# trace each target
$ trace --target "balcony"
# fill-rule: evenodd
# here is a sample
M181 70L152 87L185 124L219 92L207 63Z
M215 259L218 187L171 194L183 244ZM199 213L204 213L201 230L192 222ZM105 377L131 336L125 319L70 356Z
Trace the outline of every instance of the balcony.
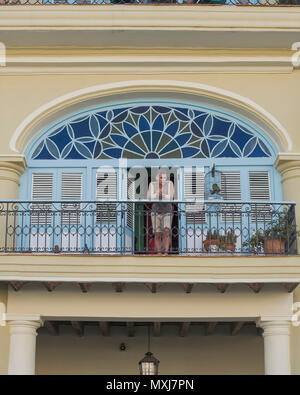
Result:
M172 5L186 4L193 5L224 5L261 6L295 6L300 5L300 0L0 0L0 5L56 5L61 4L68 5L96 5L127 4L132 4L153 5L157 4Z
M140 255L199 256L242 256L297 255L297 233L295 217L295 204L288 202L277 202L255 201L248 202L212 200L202 201L178 201L159 203L160 207L155 209L152 201L133 200L120 202L116 201L61 201L57 202L35 201L6 201L0 203L0 252L6 254L28 254L95 255Z

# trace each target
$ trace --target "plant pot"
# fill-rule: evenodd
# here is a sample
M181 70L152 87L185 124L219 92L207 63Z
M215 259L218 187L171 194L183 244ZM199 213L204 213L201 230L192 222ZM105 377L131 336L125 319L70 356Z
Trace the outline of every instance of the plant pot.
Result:
M219 248L219 240L217 239L208 239L203 242L204 249L207 251L217 252Z
M235 245L233 244L227 244L224 248L225 251L228 252L233 252L235 249Z
M272 239L273 238L269 238L265 240L265 244L264 249L266 254L284 254L285 252L285 241L281 239L276 238Z

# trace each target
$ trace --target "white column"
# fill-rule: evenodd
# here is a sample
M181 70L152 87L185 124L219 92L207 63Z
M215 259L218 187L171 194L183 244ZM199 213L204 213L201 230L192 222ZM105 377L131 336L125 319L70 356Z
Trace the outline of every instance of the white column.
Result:
M37 330L41 325L41 321L37 320L14 320L8 322L10 329L10 343L9 358L8 375L34 375L35 373L36 340Z
M291 375L290 356L290 321L277 321L263 321L259 322L259 326L263 329L264 347L264 353L265 375Z

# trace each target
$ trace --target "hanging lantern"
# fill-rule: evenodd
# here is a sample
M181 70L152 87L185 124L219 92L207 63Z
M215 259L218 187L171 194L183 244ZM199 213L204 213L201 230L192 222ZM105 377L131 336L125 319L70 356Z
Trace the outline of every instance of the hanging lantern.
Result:
M145 357L139 362L140 374L141 375L156 375L158 374L158 370L159 360L156 359L150 351L148 351L145 355Z
M158 374L158 370L159 360L156 359L150 351L150 328L148 325L148 351L145 355L145 357L141 360L139 362L140 375L156 375Z

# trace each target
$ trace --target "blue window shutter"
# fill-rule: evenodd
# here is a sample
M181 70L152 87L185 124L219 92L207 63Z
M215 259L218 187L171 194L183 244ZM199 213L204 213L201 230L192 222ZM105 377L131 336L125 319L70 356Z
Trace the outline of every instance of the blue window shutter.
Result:
M226 200L241 200L241 187L240 172L238 171L225 171L221 173L221 194L223 199Z
M82 173L68 172L63 172L62 175L61 197L62 200L81 200L82 198Z
M249 180L250 200L263 200L270 201L271 196L270 185L270 178L269 171L262 170L260 171L255 171L249 170ZM271 221L271 206L268 204L251 204L252 217L252 221Z
M82 173L68 172L62 172L61 191L61 200L82 200ZM80 222L80 203L66 203L62 205L63 212L62 217L62 224L75 224Z
M204 169L198 169L186 168L184 171L184 200L187 201L193 200L204 201L205 197L205 174ZM186 203L186 219L187 223L203 223L206 221L205 210L205 205L201 201L196 203Z
M33 173L32 176L32 197L31 195L32 200L43 200L50 201L52 200L53 192L53 173Z
M117 171L113 169L104 169L96 172L96 180L97 184L96 189L96 196L97 200L105 201L106 200L117 200Z
M33 201L51 201L53 196L53 173L32 173L32 184L31 197ZM43 203L35 203L37 204L32 204L31 225L42 224L51 224L52 219L49 210L51 210L51 204Z
M241 180L239 171L225 171L221 173L221 195L224 200L241 200ZM222 221L227 222L241 222L241 213L240 215L241 208L241 204L228 204L222 206Z
M250 199L253 200L270 200L270 183L269 172L267 171L251 171L250 169L249 173L249 177Z
M133 230L134 228L134 203L127 203L127 218L126 222L128 227ZM127 180L127 199L130 200L134 200L135 198L135 184L134 180L128 177Z
M118 175L116 169L105 169L97 171L96 176L96 197L97 201L109 202L110 201L117 201L117 183ZM117 218L116 209L116 203L97 203L96 223L107 222L115 222Z

